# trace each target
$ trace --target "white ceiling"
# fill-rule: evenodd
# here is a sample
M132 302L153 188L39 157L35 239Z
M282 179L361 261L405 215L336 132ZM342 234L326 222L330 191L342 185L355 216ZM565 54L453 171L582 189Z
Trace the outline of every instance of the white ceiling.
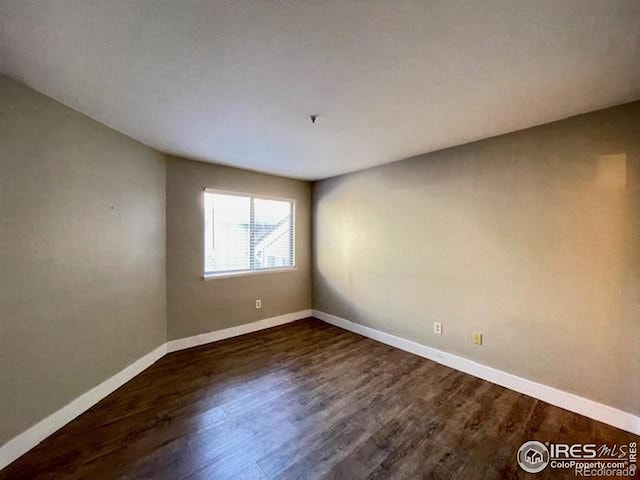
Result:
M187 157L305 179L322 178L500 134L640 98L640 0L253 0L0 0L0 71L152 147ZM307 116L315 113L321 116L313 126Z

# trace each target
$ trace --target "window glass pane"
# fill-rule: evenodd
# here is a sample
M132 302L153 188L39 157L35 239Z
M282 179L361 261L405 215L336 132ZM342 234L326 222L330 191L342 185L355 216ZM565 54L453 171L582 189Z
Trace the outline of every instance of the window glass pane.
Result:
M254 198L254 207L253 262L252 268L258 269L263 268L273 268L289 266L293 266L293 202Z
M217 193L213 191L206 191L204 195L205 259L205 273L217 273L246 271L294 266L294 234L294 202L287 200L273 200L234 194Z
M250 234L250 217L251 197L210 193L205 193L205 272L245 270L250 268L249 260L250 250L249 246Z

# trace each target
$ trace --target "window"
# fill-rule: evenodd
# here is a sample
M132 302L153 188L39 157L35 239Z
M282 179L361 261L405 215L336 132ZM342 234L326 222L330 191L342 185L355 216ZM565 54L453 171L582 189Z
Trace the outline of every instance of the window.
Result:
M205 189L204 196L205 254L204 276L210 277L293 268L295 264L294 246L295 242L295 201L288 199L277 199Z

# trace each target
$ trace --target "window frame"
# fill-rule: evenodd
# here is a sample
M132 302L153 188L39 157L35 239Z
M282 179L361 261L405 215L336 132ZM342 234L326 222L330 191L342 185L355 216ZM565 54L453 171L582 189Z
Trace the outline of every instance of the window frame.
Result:
M209 187L203 187L201 200L203 251L202 249L203 270L202 279L206 281L216 279L257 275L296 271L297 270L296 255L296 199L294 198L263 195ZM206 272L206 235L205 226L206 222L205 197L206 193L246 197L252 199L252 209L254 199L283 201L291 203L292 213L292 244L291 248L292 254L292 265L281 267L270 267L255 269L232 270L215 272Z

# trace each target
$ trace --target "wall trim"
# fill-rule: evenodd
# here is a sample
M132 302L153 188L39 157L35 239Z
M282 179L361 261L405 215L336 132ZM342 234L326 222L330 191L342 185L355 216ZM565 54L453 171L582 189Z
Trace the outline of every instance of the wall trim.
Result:
M48 416L0 447L0 470L36 446L45 439L87 410L124 384L146 369L166 354L166 344L163 344L134 362L113 376L87 391L62 408Z
M515 391L535 398L556 406L579 414L640 436L640 417L632 414L565 391L529 380L476 362L469 359L387 333L317 310L313 310L313 316L328 323L338 327L434 361L441 364Z
M48 437L96 404L101 400L149 367L168 353L225 339L284 324L312 316L312 310L302 310L208 333L171 341L164 343L131 364L116 374L73 400L64 407L53 413L18 435L0 447L0 471L36 446Z
M167 351L169 353L206 344L265 329L289 323L312 316L312 310L308 309L252 322L211 332L169 341L167 344Z
M640 417L606 405L475 362L469 359L387 333L317 310L303 310L207 333L170 341L161 345L108 379L78 397L62 408L15 437L0 447L0 470L7 466L36 446L45 439L156 362L165 354L289 323L312 316L336 326L423 357L452 368L585 416L635 434L640 435Z

